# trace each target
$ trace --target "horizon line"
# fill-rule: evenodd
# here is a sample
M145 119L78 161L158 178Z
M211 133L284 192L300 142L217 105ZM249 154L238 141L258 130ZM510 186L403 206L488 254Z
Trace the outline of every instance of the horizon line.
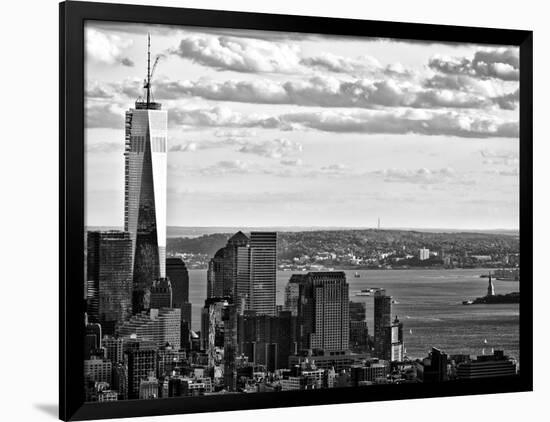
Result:
M410 231L421 230L436 230L441 231L445 230L460 231L510 231L519 232L520 228L505 228L501 227L491 228L464 228L442 227L409 227L399 226L391 227L361 226L329 225L324 226L308 225L275 225L196 225L192 226L178 225L167 225L166 228L200 229L222 229L233 228L237 229L241 228L250 229L275 228L288 229L338 229L361 230L406 230ZM120 225L86 225L86 227L124 227Z

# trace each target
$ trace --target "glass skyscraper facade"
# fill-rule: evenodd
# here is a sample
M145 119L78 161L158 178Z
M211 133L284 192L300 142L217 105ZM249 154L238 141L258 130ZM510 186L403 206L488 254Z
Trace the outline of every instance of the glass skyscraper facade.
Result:
M276 281L277 259L277 232L251 232L250 241L250 292L249 309L255 311L260 314L276 316Z
M137 101L134 108L126 111L125 186L124 228L130 235L132 241L133 275L133 312L137 313L147 307L147 290L153 280L166 277L165 263L166 259L166 226L167 134L167 112L162 110L159 103Z
M209 263L207 275L207 298L215 298L222 297L231 299L236 306L236 310L241 316L244 311L254 311L260 315L276 316L276 286L277 256L277 232L252 232L250 238L239 231L229 239L226 246L218 250Z

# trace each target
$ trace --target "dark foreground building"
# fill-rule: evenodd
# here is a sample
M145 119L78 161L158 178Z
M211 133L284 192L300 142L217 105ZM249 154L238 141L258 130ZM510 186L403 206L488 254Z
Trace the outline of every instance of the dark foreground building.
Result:
M298 321L299 345L300 349L320 349L330 351L343 351L349 349L349 287L346 281L345 272L309 272L300 283L300 290L298 302Z
M389 339L388 331L392 325L391 316L391 305L392 297L386 295L385 289L381 289L375 292L374 303L374 346L375 356L379 358L379 359L390 360L391 356L391 341L388 341Z
M86 260L87 282L87 309L90 322L100 323L104 334L113 334L116 325L120 324L132 315L132 245L129 233L120 231L88 231L87 236L87 255Z
M516 375L517 371L515 362L504 355L504 352L500 350L496 350L493 355L486 355L478 356L477 359L459 364L457 370L457 378L462 379L469 379L493 377L510 376Z
M181 309L181 346L186 349L190 348L189 332L191 328L192 318L192 307L190 302L189 304L189 279L188 270L184 261L178 257L170 257L166 259L166 273L171 285L172 291L172 307Z

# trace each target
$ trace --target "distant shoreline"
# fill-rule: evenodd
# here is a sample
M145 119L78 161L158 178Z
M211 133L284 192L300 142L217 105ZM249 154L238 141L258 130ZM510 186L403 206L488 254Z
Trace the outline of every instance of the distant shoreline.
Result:
M329 267L333 270L325 269L294 270L287 270L277 269L278 272L291 273L323 272L350 271L387 271L428 270L436 271L469 270L473 271L479 269L481 274L485 270L490 271L496 269L497 267L492 268L488 267L465 268L457 267L452 268L436 267L418 267L396 268L369 268L343 267ZM494 280L503 281L517 282L520 280L504 279L497 278ZM206 266L201 268L192 268L192 270L207 270Z
M519 236L519 229L506 229L498 228L476 229L436 228L421 228L385 227L379 229L375 227L351 227L329 226L264 226L258 227L236 226L167 226L167 238L174 238L184 237L191 238L212 234L231 234L240 231L246 232L255 231L297 232L334 231L399 231L428 233L443 234L447 233L452 234L466 233L475 234L493 234L502 235ZM87 226L86 231L103 230L123 230L123 226Z

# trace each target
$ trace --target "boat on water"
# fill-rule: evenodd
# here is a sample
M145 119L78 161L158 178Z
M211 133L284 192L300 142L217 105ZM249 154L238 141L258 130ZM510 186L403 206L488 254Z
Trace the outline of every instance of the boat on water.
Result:
M360 290L355 292L355 296L370 296L377 291L381 289L376 287L374 288L369 288Z
M391 302L391 304L399 304L399 302L395 299L394 298Z
M360 273L359 272L355 272L354 277L356 278L360 278Z
M472 305L474 303L473 300L465 300L461 302L463 303L461 304L466 305Z

